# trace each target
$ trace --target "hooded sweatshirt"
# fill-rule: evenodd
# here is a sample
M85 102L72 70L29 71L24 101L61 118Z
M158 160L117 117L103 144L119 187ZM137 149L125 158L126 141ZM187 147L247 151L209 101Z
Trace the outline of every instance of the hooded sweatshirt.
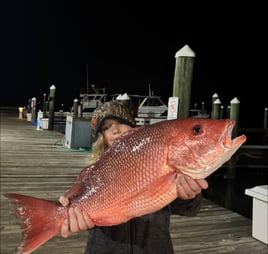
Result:
M157 212L132 219L125 223L119 225L104 227L97 226L89 231L88 239L85 254L174 254L173 246L169 230L170 226L170 214L177 214L185 216L195 216L200 209L202 200L202 195L200 194L193 199L187 200L177 199L167 206Z

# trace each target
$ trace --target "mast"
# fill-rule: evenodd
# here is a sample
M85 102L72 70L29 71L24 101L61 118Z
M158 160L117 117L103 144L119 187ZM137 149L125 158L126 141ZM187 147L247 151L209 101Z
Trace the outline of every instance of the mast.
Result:
M88 73L88 64L86 64L86 85L87 91L86 89L86 94L89 94L89 86Z

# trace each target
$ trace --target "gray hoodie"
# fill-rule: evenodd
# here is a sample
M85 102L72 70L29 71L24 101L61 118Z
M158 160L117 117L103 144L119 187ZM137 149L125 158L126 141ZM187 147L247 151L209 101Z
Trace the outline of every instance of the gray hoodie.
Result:
M173 254L174 252L171 238L169 230L170 222L170 214L177 214L185 216L195 216L200 210L203 195L199 194L194 199L186 200L177 199L168 206L154 213L135 218L125 223L118 225L106 227L99 227L97 226L90 230L85 254Z

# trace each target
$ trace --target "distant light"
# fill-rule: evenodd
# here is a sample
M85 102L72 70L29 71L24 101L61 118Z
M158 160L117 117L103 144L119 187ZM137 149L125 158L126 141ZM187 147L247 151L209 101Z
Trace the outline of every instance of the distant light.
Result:
M124 93L122 96L121 94L117 96L116 100L130 100L130 98L127 93Z
M121 100L122 95L120 93L116 98L116 100Z

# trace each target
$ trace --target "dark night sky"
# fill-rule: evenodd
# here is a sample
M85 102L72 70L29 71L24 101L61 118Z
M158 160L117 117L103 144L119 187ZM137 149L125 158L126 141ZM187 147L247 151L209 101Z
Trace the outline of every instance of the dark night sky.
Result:
M268 107L267 84L267 38L267 15L263 4L241 4L237 6L229 4L225 1L211 1L217 3L209 4L198 1L165 1L158 3L151 1L141 4L136 1L97 1L93 4L89 1L64 1L60 0L48 1L33 0L17 1L11 0L1 4L1 81L0 106L26 106L29 98L35 97L42 102L43 93L49 93L49 87L54 83L56 87L56 102L70 107L75 98L79 98L79 90L86 86L86 65L88 64L89 83L106 89L109 94L125 92L144 95L148 93L149 82L153 91L167 100L172 94L176 52L187 44L196 54L193 77L192 104L204 101L210 108L211 97L216 91L225 107L229 105L230 100L236 97L241 101L241 119L250 127L258 127L263 125L263 107Z

